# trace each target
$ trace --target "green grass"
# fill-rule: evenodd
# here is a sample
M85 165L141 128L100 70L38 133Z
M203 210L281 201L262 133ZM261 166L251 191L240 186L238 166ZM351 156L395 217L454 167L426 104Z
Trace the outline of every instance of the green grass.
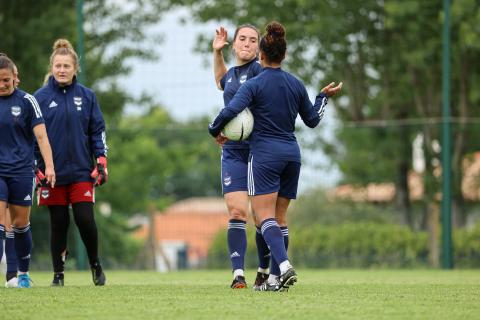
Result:
M480 319L480 271L399 270L298 270L299 282L287 292L254 292L250 287L246 290L229 290L231 274L226 271L193 271L164 274L149 272L129 272L113 271L107 272L107 287L94 287L87 272L67 272L65 288L50 288L51 273L32 272L35 285L32 289L0 289L0 295L2 303L1 319L220 319L410 319ZM251 286L255 272L250 270L247 274L247 281Z

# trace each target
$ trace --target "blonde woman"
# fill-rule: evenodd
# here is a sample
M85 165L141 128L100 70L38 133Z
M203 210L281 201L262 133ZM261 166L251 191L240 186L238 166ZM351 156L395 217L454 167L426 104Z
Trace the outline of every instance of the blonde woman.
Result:
M100 263L98 255L98 233L94 217L94 187L101 185L106 182L108 177L107 164L107 151L105 131L105 122L94 92L90 89L77 82L76 75L79 71L79 59L70 42L64 39L59 39L54 44L50 60L48 82L35 93L44 117L52 147L57 174L57 185L54 189L47 185L42 185L38 191L39 205L45 205L49 208L51 227L51 251L54 276L51 286L64 286L64 264L67 251L67 234L70 221L69 206L73 208L73 216L86 249L92 273L93 282L97 287L105 284L106 278ZM41 182L43 177L44 163L40 159L37 174Z

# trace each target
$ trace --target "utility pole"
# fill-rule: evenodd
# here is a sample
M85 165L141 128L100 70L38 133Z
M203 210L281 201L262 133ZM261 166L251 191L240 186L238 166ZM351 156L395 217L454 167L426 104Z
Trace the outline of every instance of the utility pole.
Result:
M453 269L452 246L452 234L451 211L451 140L450 107L450 17L450 0L443 0L444 15L443 34L442 66L442 98L443 102L442 111L442 197L441 217L442 223L442 265L443 269Z
M83 84L85 83L85 66L84 43L83 16L83 0L76 0L76 10L77 32L77 53L79 57L80 70L77 74L77 81ZM84 247L78 230L76 228L75 232L76 252L76 264L78 270L87 270L85 249Z

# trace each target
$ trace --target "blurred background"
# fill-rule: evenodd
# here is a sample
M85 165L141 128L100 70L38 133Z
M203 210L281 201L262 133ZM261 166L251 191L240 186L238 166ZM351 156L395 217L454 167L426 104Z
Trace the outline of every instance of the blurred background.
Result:
M96 91L107 125L107 140L109 147L109 183L96 190L96 216L100 231L101 259L107 268L173 270L189 268L229 268L226 240L227 212L221 195L220 174L220 150L208 134L206 126L223 104L222 93L216 88L212 68L211 42L218 25L227 26L231 43L235 26L249 22L262 30L271 19L281 22L287 29L288 51L284 69L298 76L308 87L312 101L321 88L332 81L344 81L342 94L330 100L324 120L318 128L310 130L299 123L297 136L301 144L303 156L299 198L293 203L289 214L290 254L295 266L317 268L476 268L480 266L480 90L480 6L477 0L454 0L448 12L451 37L445 37L445 4L438 0L248 0L238 1L216 0L0 0L0 51L9 55L19 68L22 89L33 94L42 85L53 43L60 36L69 39L76 47L82 59L82 82ZM34 205L31 220L34 239L33 270L50 270L48 212ZM445 39L449 39L450 67L447 123L442 116L442 70ZM71 226L68 263L70 268L86 268L84 248L77 245L76 229ZM256 267L254 228L249 228L248 267ZM441 190L445 178L442 163L449 163L448 188ZM224 50L230 67L234 58L229 50ZM451 199L442 210L442 202Z

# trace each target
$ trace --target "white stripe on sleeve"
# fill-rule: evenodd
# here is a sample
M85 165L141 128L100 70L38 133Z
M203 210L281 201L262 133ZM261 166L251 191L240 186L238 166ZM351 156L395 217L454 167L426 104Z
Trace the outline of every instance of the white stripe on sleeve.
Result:
M42 117L42 114L39 106L37 101L34 96L30 95L31 94L27 94L23 97L27 99L28 99L31 104L33 108L37 119Z

